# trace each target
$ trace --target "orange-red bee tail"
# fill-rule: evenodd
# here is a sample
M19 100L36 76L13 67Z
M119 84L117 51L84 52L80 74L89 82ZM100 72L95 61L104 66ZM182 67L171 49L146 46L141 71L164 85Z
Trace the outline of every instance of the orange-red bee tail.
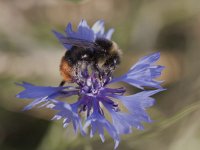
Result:
M63 80L62 82L61 82L64 86L64 83L62 83L64 80L64 82L72 82L73 74L72 76L73 72L73 69L72 68L65 59L63 56L61 61L60 68L60 73L63 78Z

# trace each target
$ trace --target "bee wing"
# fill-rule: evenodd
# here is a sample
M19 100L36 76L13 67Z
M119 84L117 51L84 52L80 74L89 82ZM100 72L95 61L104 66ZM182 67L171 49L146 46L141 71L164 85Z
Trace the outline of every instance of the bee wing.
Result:
M63 44L68 44L74 46L85 48L97 48L98 46L96 43L81 39L79 39L68 37L64 37L66 38L62 38L61 41Z

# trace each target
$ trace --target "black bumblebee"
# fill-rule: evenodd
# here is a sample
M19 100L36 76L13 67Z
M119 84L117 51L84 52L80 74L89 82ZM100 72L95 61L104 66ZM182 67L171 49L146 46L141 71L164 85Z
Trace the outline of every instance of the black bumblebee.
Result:
M62 78L63 76L63 80L60 84L60 86L62 86L67 82L73 82L73 80L76 75L76 70L80 67L83 62L88 64L95 70L99 72L107 72L107 73L115 70L116 66L120 63L121 51L116 43L105 38L98 38L93 42L88 41L80 39L69 38L65 38L61 41L65 44L69 44L73 46L68 50L67 50L65 54L62 58L60 66L60 71Z

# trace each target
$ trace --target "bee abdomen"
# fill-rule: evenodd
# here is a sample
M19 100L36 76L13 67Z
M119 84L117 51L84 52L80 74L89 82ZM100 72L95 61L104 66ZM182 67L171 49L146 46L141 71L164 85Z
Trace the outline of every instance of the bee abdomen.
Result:
M66 61L64 55L61 60L60 69L60 73L64 80L64 81L68 82L72 82L72 78L73 70L69 63Z

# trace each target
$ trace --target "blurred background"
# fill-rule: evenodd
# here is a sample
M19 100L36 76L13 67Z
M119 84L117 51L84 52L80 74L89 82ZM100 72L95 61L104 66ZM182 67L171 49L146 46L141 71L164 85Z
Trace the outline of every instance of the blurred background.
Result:
M123 59L119 69L115 72L115 76L119 76L128 70L140 57L157 51L161 51L161 58L159 64L167 66L160 79L166 82L162 85L169 90L156 95L157 102L155 106L147 110L155 122L151 124L145 124L145 131L139 131L135 130L132 134L122 136L122 141L118 148L120 150L184 150L200 150L200 54L200 0L194 0L100 0L11 0L0 0L0 111L0 150L88 150L101 149L108 150L113 149L114 144L111 138L107 136L105 143L101 142L98 136L91 138L74 135L72 128L62 129L62 122L57 121L49 121L55 112L45 109L35 109L25 112L21 111L24 106L31 101L16 99L15 95L23 89L15 85L15 82L27 81L39 85L45 85L56 86L61 80L59 73L59 67L60 59L64 54L65 50L60 44L51 32L52 28L62 32L69 21L75 26L83 17L91 26L97 19L104 19L106 23L106 28L114 27L115 31L112 39L117 42L123 51ZM126 85L129 92L135 91Z

